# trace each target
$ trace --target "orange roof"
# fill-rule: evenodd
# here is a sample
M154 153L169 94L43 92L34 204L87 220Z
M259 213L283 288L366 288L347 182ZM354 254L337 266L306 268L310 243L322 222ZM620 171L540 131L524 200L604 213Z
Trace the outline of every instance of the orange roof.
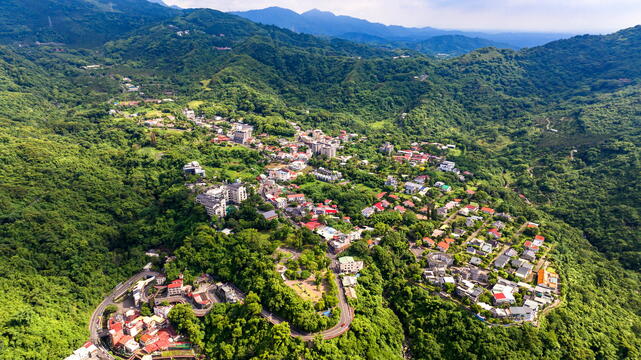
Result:
M449 243L447 243L443 241L442 241L437 244L437 246L443 251L447 251L449 248Z
M445 238L444 241L449 244L455 242L455 240L451 238Z

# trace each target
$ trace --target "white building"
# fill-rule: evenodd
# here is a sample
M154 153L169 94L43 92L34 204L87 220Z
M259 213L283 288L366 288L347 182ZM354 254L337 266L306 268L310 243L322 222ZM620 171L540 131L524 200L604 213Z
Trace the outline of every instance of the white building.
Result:
M205 177L205 170L200 166L199 162L195 161L193 161L189 163L185 165L184 164L183 171L185 174L198 175L202 177Z
M229 195L229 199L232 203L239 204L246 200L248 196L246 186L238 181L234 183L229 185L228 184Z
M241 124L237 126L233 136L233 141L237 143L243 144L247 144L251 138L252 136L253 127L249 125Z
M363 267L363 261L358 261L354 260L354 258L349 256L345 256L338 259L339 263L339 271L342 273L356 273L360 271Z

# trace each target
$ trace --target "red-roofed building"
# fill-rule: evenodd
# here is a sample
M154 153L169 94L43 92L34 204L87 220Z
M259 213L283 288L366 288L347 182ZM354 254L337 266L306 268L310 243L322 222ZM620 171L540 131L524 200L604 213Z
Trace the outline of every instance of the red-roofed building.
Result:
M453 243L454 241L455 243L455 239L449 238L445 238L444 241L449 244Z
M168 295L171 296L182 295L183 293L183 280L181 279L177 279L173 281L167 286L168 291Z
M524 243L524 247L531 250L536 251L538 251L539 250L539 246L534 245L532 241L527 241Z
M374 203L374 207L379 211L384 211L385 209L382 203L380 202L375 204Z
M432 246L433 248L436 244L436 242L432 239L428 237L424 237L423 240L424 245L425 245L431 248Z
M487 207L483 207L480 209L483 213L484 212L490 215L494 215L495 211L494 209Z
M403 205L407 207L415 207L415 205L411 200L407 200L403 202Z
M545 237L544 237L540 235L536 235L534 238L534 240L536 240L545 241Z
M406 211L406 209L402 206L398 205L394 207L394 210L400 213L405 213Z
M313 231L322 226L323 225L315 221L310 221L312 222L305 223L302 225L311 231Z
M393 195L389 195L388 197L395 200L399 200L399 196L392 194Z
M493 228L488 231L488 235L489 235L497 239L501 238L502 234L495 228Z
M442 241L438 243L437 246L442 252L447 252L449 248L449 243L445 242L446 241Z
M469 189L465 191L468 195L474 195L476 192L472 190L469 190Z
M382 192L378 194L377 193L376 198L380 200L381 199L387 195L387 192Z

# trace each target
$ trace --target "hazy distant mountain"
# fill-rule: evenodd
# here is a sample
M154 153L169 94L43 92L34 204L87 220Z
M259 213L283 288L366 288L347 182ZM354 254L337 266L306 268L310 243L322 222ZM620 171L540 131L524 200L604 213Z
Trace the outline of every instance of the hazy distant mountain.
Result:
M299 14L291 10L277 7L272 7L264 9L233 13L259 23L274 25L298 32L319 35L323 35L370 43L378 41L382 43L393 44L403 43L407 45L416 42L421 42L437 36L455 35L459 36L438 39L439 47L447 53L457 48L461 48L462 43L467 43L462 48L473 47L469 50L477 48L471 45L476 43L480 46L489 46L513 48L530 47L544 44L554 40L570 37L570 34L552 33L495 33L469 32L453 30L443 30L429 27L419 28L411 28L400 26L390 26L348 16L338 16L332 13L315 9ZM456 42L451 50L446 46L450 41ZM367 39L376 40L368 37L379 38L375 41L362 41ZM409 48L423 47L417 45ZM477 39L464 39L464 37Z

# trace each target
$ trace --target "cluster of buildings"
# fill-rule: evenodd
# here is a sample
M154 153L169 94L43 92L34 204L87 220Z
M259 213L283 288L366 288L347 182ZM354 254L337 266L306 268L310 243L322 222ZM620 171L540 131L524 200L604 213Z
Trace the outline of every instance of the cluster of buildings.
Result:
M355 298L357 297L355 288L358 283L358 276L353 276L363 269L364 264L363 261L357 260L350 256L346 256L338 258L337 271L339 273L342 275L341 280L346 297Z
M196 202L204 206L209 216L214 217L224 217L227 213L228 204L240 204L248 198L248 190L245 184L239 181L229 184L220 184L209 187L204 182L197 185L201 186L206 188L202 192L196 196ZM187 164L183 167L183 172L188 175L194 175L205 176L205 171L198 162L194 161Z
M496 212L494 209L473 203L463 206L458 198L437 209L438 216L445 218L452 213L465 218L465 228L451 228L447 225L434 230L430 237L425 237L422 242L425 247L432 249L425 256L428 266L424 271L424 278L427 282L453 291L454 295L462 299L467 299L494 317L514 321L534 321L538 311L557 300L559 279L557 274L549 271L539 264L539 270L535 272L537 256L546 239L538 234L530 240L526 240L521 248L512 246L508 239L503 239L502 231L506 229L513 218L509 214ZM458 243L462 244L461 250L468 260L463 264L455 264L452 246ZM463 242L457 242L469 230L475 233ZM538 224L526 223L523 227L538 227Z

